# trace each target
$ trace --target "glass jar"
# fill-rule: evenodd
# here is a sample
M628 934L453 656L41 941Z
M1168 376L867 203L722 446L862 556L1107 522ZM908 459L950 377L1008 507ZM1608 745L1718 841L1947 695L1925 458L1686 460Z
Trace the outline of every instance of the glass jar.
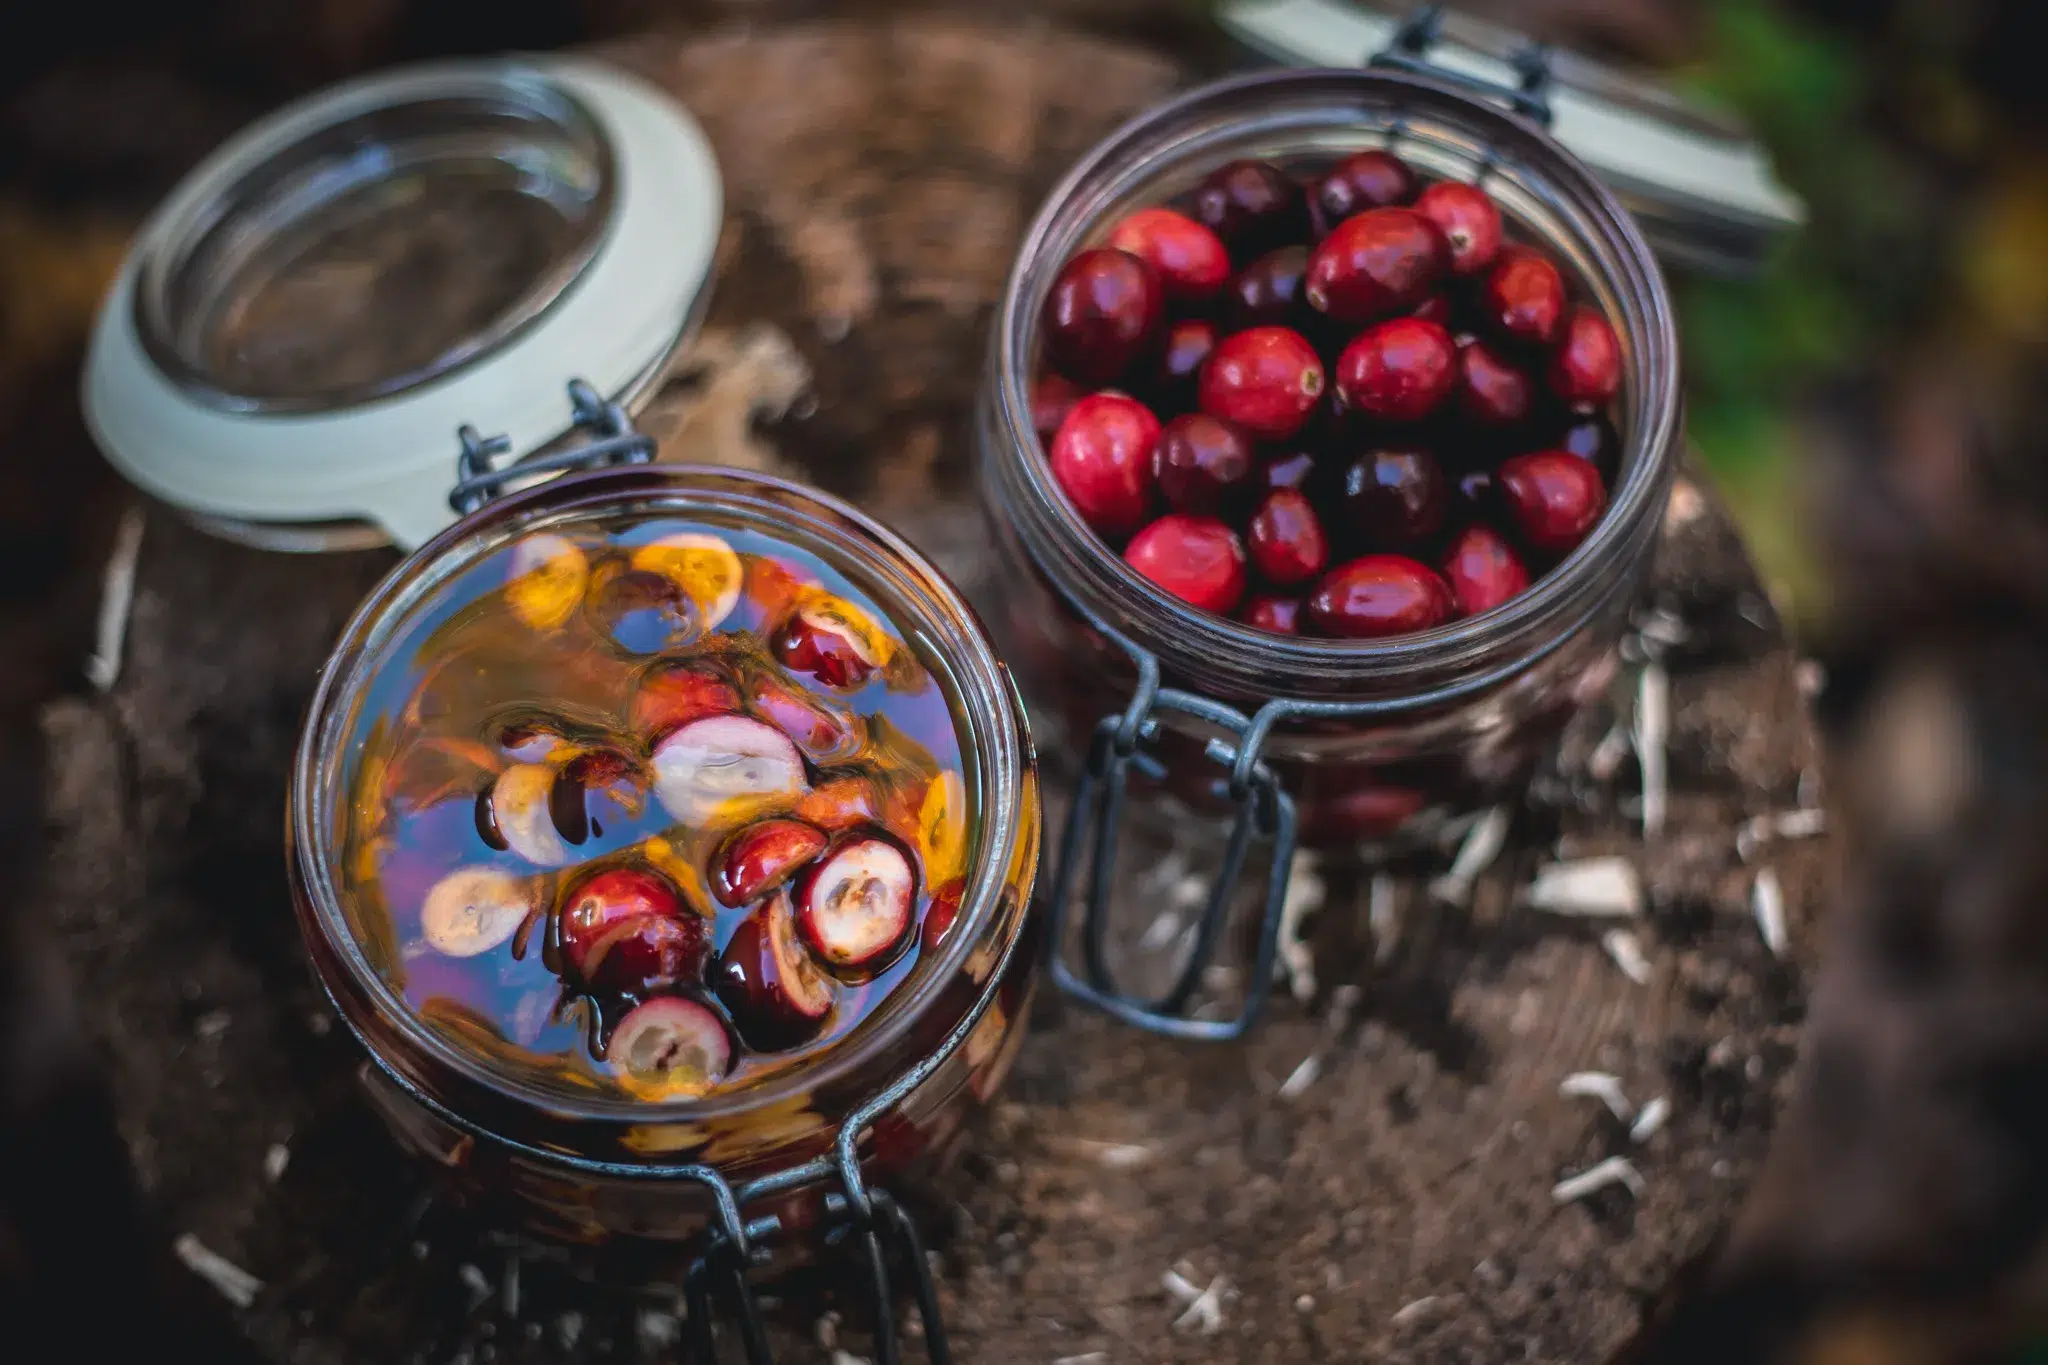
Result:
M1516 789L1576 709L1605 689L1628 613L1646 578L1680 444L1679 356L1672 309L1658 265L1630 217L1585 167L1538 126L1456 86L1421 76L1366 70L1273 70L1208 84L1139 117L1102 141L1054 189L1023 243L996 318L976 418L980 488L1003 571L991 619L1029 697L1075 737L1098 734L1072 828L1119 801L1127 770L1163 799L1152 810L1233 809L1282 844L1267 900L1266 953L1284 889L1286 846L1378 847L1415 841ZM1386 145L1427 175L1478 181L1492 194L1516 235L1545 245L1616 325L1626 373L1612 412L1624 446L1607 514L1581 545L1524 594L1487 613L1418 634L1362 642L1274 635L1192 608L1137 575L1085 525L1057 485L1034 430L1029 393L1043 306L1060 266L1135 207L1172 201L1221 163L1243 157L1309 167ZM1052 885L1064 892L1070 868L1059 866ZM1095 839L1098 862L1114 839Z
M1038 804L1033 756L1020 699L974 616L949 584L912 547L841 502L778 480L726 469L645 465L564 476L484 505L399 563L357 610L323 671L296 754L288 819L290 874L301 925L319 980L370 1056L364 1072L375 1104L401 1142L441 1167L455 1187L537 1231L568 1240L685 1239L703 1230L729 1195L749 1217L772 1216L785 1231L817 1219L828 1197L857 1198L838 1159L857 1160L862 1177L885 1178L946 1153L968 1113L998 1085L1019 1043L1035 964L1029 907L1038 849ZM522 537L596 523L629 526L644 519L685 519L767 536L830 565L876 604L945 694L959 740L967 809L979 813L954 924L849 1032L782 1066L695 1099L648 1100L595 1088L552 1087L423 1021L389 979L390 952L346 888L349 819L374 699L417 666L409 630L431 620L437 589Z

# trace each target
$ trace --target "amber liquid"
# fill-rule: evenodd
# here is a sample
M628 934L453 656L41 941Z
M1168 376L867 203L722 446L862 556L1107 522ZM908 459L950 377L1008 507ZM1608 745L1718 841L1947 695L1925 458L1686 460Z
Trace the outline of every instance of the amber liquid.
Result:
M916 920L921 925L933 892L919 820L925 797L944 773L974 791L942 662L925 656L862 584L811 551L742 525L638 517L623 525L594 522L548 528L585 552L593 585L645 543L684 532L717 534L736 551L745 571L738 603L714 630L692 641L665 637L672 623L657 610L612 613L587 595L557 624L541 630L512 610L508 592L516 544L487 555L437 587L392 645L356 719L343 903L369 960L418 1019L505 1071L561 1094L629 1094L602 1055L607 1030L633 1001L577 994L550 965L550 924L564 889L599 867L644 866L671 880L691 907L713 919L713 947L721 952L748 909L720 906L708 891L711 861L727 837L750 821L782 812L759 804L698 828L677 824L643 786L594 789L568 832L580 836L567 866L540 870L494 840L477 811L497 772L515 760L521 732L542 724L575 745L616 751L644 766L651 738L631 730L631 700L648 672L685 660L710 662L751 699L763 685L780 684L847 721L862 740L823 766L805 756L806 777L812 790L856 778L874 794L878 825L910 849L919 865ZM763 642L788 611L787 590L791 582L818 586L864 610L896 640L903 662L852 690L827 688L777 662ZM425 939L420 914L429 889L455 869L480 866L545 879L542 915L509 942L472 957L447 957ZM907 951L872 979L839 982L830 1014L814 1037L784 1051L752 1051L735 1038L732 1066L716 1089L736 1089L821 1052L860 1026L919 966L916 928ZM680 991L724 1013L711 991L687 984ZM964 856L971 858L978 819L968 809Z

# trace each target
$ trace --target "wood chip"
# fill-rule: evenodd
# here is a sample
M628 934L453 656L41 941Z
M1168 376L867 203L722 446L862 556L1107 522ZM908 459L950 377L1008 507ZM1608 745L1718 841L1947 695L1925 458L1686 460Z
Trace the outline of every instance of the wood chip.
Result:
M1290 992L1298 1002L1305 1004L1313 1000L1317 989L1314 954L1300 932L1308 917L1325 904L1326 887L1317 870L1314 855L1305 850L1297 850L1290 860L1288 885L1283 900L1277 946L1279 967L1289 984Z
M131 617L138 562L146 518L144 508L138 503L123 510L103 580L103 591L97 619L94 652L85 665L86 678L99 692L109 692L119 678L127 629Z
M1604 784L1612 782L1631 748L1630 732L1625 725L1617 723L1608 730L1589 755L1587 761L1587 774L1597 782Z
M1430 895L1442 903L1462 907L1469 904L1474 882L1496 859L1505 845L1511 822L1511 814L1505 806L1495 806L1484 812L1468 830L1447 872L1430 883Z
M1644 953L1639 939L1633 932L1625 929L1612 929L1603 934L1601 940L1603 948L1621 971L1636 985L1647 985L1654 975L1652 967Z
M1666 1125L1672 1111L1671 1103L1667 1097L1660 1095L1645 1104L1630 1129L1629 1136L1632 1143L1640 1144L1648 1141Z
M1298 1064L1278 1088L1277 1095L1282 1100L1291 1101L1306 1093L1320 1076L1323 1064L1319 1054L1311 1053Z
M290 1148L282 1143L274 1143L266 1151L263 1163L263 1172L267 1181L274 1184L286 1173L290 1159Z
M1558 1094L1568 1098L1595 1098L1601 1100L1618 1121L1629 1122L1635 1110L1622 1090L1618 1077L1606 1072L1580 1072L1568 1075L1560 1082Z
M1638 696L1634 722L1634 742L1642 774L1642 831L1646 839L1659 838L1664 828L1667 800L1667 745L1670 708L1670 686L1668 674L1661 664L1652 661L1644 666L1639 676Z
M1550 864L1540 869L1520 898L1525 906L1555 914L1597 918L1632 918L1641 915L1643 901L1640 880L1632 862L1623 856L1604 856Z
M1385 874L1375 874L1371 880L1368 901L1368 923L1374 938L1374 963L1383 963L1389 959L1399 943L1400 926L1395 899L1396 889L1393 879Z
M1753 883L1751 900L1753 913L1765 944L1775 957L1783 957L1789 946L1782 887L1774 869L1767 867L1758 870Z
M1207 1287L1199 1291L1177 1270L1170 1269L1162 1275L1162 1286L1186 1307L1173 1321L1174 1328L1181 1331L1193 1330L1204 1336L1216 1335L1224 1324L1222 1302L1231 1287L1227 1278L1219 1274L1212 1279Z
M1441 1301L1438 1296L1431 1295L1409 1302L1392 1314L1389 1320L1391 1325L1402 1326L1412 1323L1431 1314L1437 1307Z
M1571 1203L1616 1184L1625 1185L1634 1196L1641 1197L1647 1189L1645 1180L1631 1162L1622 1157L1610 1157L1588 1169L1558 1182L1552 1189L1553 1202L1560 1205Z
M204 1245L192 1234L186 1233L179 1236L174 1243L174 1253L187 1268L214 1287L222 1296L240 1308L249 1308L264 1288L263 1281Z
M1737 852L1743 861L1750 861L1764 843L1772 841L1790 841L1816 837L1826 831L1826 815L1824 809L1813 807L1759 815L1746 822L1738 833L1736 843Z

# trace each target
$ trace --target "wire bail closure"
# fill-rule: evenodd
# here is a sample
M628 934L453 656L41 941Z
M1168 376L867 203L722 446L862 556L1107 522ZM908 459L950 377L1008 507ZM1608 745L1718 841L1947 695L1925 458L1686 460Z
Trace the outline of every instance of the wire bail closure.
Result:
M1474 94L1506 102L1517 113L1547 129L1554 119L1548 96L1553 77L1551 45L1532 40L1517 48L1507 59L1518 79L1514 86L1460 71L1429 59L1428 52L1441 38L1446 6L1440 2L1419 5L1401 21L1385 49L1367 58L1367 68L1391 70L1438 80Z
M590 434L591 440L549 454L494 467L493 460L510 452L511 444L508 436L483 437L468 423L459 428L458 480L448 496L449 506L460 515L468 515L503 493L510 483L540 474L587 470L620 464L640 464L652 461L657 446L653 438L638 431L621 403L606 401L585 379L571 379L567 386L573 418L572 429Z

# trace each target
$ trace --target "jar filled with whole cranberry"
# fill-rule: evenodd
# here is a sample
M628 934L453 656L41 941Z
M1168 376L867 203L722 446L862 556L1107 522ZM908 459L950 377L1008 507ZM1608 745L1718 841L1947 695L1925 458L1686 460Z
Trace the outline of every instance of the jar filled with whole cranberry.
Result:
M992 621L1027 694L1086 760L1055 885L1056 932L1079 850L1111 858L1126 790L1147 815L1235 814L1223 880L1234 878L1255 835L1275 841L1259 963L1269 959L1291 848L1398 848L1516 790L1576 710L1607 687L1625 621L1644 583L1681 444L1681 395L1674 317L1659 266L1629 215L1586 167L1535 123L1453 83L1389 70L1272 70L1204 86L1137 118L1099 144L1054 190L1024 242L997 316L976 421L982 495L1003 569ZM1179 1019L1192 978L1150 1005L1133 1003L1096 959L1084 981L1055 964L1062 983L1138 1022L1208 1037L1242 1030L1255 1004L1232 1025ZM1098 866L1086 914L1100 920L1108 877Z

